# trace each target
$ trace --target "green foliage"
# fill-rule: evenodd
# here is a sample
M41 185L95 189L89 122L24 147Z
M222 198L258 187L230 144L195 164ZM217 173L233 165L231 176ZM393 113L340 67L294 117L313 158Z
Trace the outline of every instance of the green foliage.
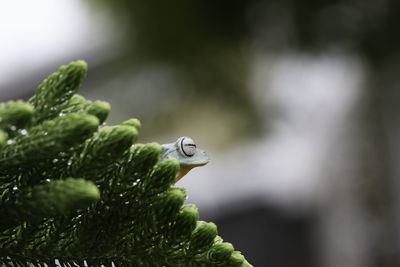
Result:
M6 131L11 134L16 130L24 127L29 124L33 116L34 108L29 104L22 101L9 101L4 103L0 103L0 127Z
M40 122L49 118L53 118L59 114L64 103L69 100L74 93L78 90L86 74L87 68L87 64L83 61L79 60L60 67L57 71L53 73L38 86L35 95L28 101L35 107L35 118L36 122Z
M33 223L45 217L53 217L59 215L66 215L72 211L82 208L86 208L90 204L100 198L100 194L98 189L92 182L79 179L68 178L64 180L57 180L21 190L16 187L13 188L14 194L12 194L12 198L2 203L2 213L0 214L1 228L8 228L11 226L15 226L22 222L27 221Z
M135 144L141 124L137 119L131 119L115 126L102 125L111 109L105 101L91 102L75 94L85 76L87 67L83 61L77 61L61 67L40 84L34 96L26 103L19 101L0 104L0 211L0 266L25 266L30 263L36 266L57 266L61 265L96 266L104 265L129 266L251 266L239 252L235 252L231 244L222 242L213 223L198 221L199 215L196 206L183 204L186 197L185 189L172 187L180 164L174 159L159 162L162 150L159 144Z

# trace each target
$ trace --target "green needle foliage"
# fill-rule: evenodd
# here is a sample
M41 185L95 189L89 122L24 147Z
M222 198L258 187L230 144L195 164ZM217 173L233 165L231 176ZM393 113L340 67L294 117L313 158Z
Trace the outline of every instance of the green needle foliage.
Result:
M114 126L105 126L104 122L110 110L109 104L101 101L91 102L76 94L86 74L87 66L84 61L75 61L58 69L39 85L34 96L27 103L20 101L9 101L0 105L0 266L97 266L251 266L240 253L234 250L232 245L223 241L217 234L216 224L200 221L196 206L183 204L187 194L183 188L172 187L180 164L172 159L159 162L162 152L159 144L135 144L141 124L137 119L131 119Z

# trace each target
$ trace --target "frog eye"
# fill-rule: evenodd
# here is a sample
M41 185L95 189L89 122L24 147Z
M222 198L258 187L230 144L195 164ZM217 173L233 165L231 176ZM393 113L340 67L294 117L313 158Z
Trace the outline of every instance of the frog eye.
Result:
M188 137L183 137L180 142L179 147L180 145L180 151L185 155L189 157L193 156L195 154L196 150L196 145L192 139Z

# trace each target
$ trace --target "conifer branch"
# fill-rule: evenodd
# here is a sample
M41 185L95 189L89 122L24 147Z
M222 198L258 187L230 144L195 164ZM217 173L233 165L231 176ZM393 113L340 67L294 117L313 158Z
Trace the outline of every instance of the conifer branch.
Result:
M85 112L98 118L101 124L105 121L111 109L110 105L106 102L102 101L96 101L94 102L86 100L84 97L77 94L74 94L68 101L61 105L60 110L60 114L79 113Z
M66 150L71 147L82 142L96 130L100 120L93 116L85 114L80 115L76 114L67 114L67 115L55 118L54 120L49 120L31 128L28 132L22 133L13 139L9 139L6 146L0 152L0 171L6 172L13 167L30 165L36 161L54 157L56 153Z
M77 91L86 75L87 69L87 63L81 60L78 60L62 66L55 72L46 78L37 88L34 96L29 101L34 107L36 111L35 116L36 122L40 122L44 120L56 117L61 112L62 104L69 100Z
M26 221L33 222L37 222L45 217L64 216L68 215L72 211L88 207L92 203L100 198L100 194L98 189L93 183L80 179L69 178L64 180L55 180L47 183L22 190L17 191L12 198L4 201L0 207L2 211L0 215L0 226L18 225ZM19 190L15 186L13 190Z
M33 106L20 100L16 101L9 101L4 103L0 103L0 128L6 131L10 134L14 132L18 129L22 129L30 123L32 118L34 114L34 110Z
M116 126L105 126L104 122L110 111L109 103L99 101L89 101L75 93L86 75L87 65L82 61L76 61L61 67L39 85L34 96L26 103L19 100L0 104L0 266L44 266L113 266L181 266L202 267L233 266L242 267L251 266L239 252L235 251L230 243L223 242L217 233L216 224L199 221L198 209L193 205L185 205L186 189L173 187L180 167L179 162L173 158L159 162L163 152L159 144L135 144L141 125L138 119L129 119Z
M74 175L80 174L84 177L89 177L92 173L92 177L96 177L95 173L101 172L105 166L107 166L114 162L136 141L138 134L136 128L122 125L120 126L106 126L102 128L92 137L85 142L83 146L83 150L72 156L69 164L71 167L71 174Z

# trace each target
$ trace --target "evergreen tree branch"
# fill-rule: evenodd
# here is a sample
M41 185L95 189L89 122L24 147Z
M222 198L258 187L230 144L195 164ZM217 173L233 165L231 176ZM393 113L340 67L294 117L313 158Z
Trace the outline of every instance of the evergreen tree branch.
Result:
M215 224L202 221L198 221L197 225L190 238L189 245L189 250L190 254L194 255L202 253L207 250L211 247L215 238L217 234L217 228Z
M87 65L83 60L78 60L62 66L55 72L53 73L40 84L37 88L34 96L29 101L34 107L36 111L35 116L36 122L39 122L56 117L60 113L63 103L67 102L79 88L86 75L87 69Z
M109 103L99 101L91 102L76 93L86 73L86 62L76 61L61 67L39 85L34 96L26 103L19 101L0 104L0 266L25 266L29 263L34 266L101 266L179 266L202 267L233 266L244 267L251 266L240 253L234 250L232 245L223 241L217 234L217 229L214 223L200 222L197 208L193 205L184 205L186 194L185 189L172 187L180 167L178 160L171 159L159 162L163 152L159 144L135 144L141 125L138 119L129 119L116 126L107 126L103 124L110 111ZM81 177L84 179L74 179L69 177Z
M98 119L91 115L81 114L83 115L73 114L67 114L67 115L55 118L54 120L49 120L31 128L28 132L17 136L13 139L8 141L6 146L0 152L0 172L7 173L12 168L29 165L36 161L39 161L48 158L54 157L56 153L66 150L72 146L83 141L95 131L99 123Z
M72 176L79 174L84 177L92 176L92 179L97 177L96 173L102 172L104 167L109 165L114 162L136 141L138 134L136 128L122 125L120 126L106 126L102 128L92 137L85 142L82 150L72 156L69 163L68 163L71 167L70 171Z
M7 140L7 134L2 130L0 130L0 149L4 144L5 146L5 144Z
M79 113L84 112L97 117L101 125L106 119L111 109L110 105L104 101L96 101L94 102L86 100L84 97L77 94L74 94L68 101L61 105L60 110L60 114Z
M145 194L150 195L160 193L168 189L171 185L175 183L176 179L176 176L179 171L180 165L179 167L179 162L175 159L169 159L157 164L154 169L152 173L148 177L148 178L143 181L143 189Z
M100 198L100 192L93 183L80 179L69 178L64 180L56 180L19 191L10 199L2 203L0 207L1 212L0 217L0 226L4 227L15 226L20 224L25 221L30 223L37 222L45 217L54 217L58 215L66 216L73 211L87 207L92 203ZM18 190L16 187L12 190Z
M10 134L14 132L18 129L22 129L28 126L34 114L34 110L33 106L20 100L16 101L9 101L4 103L0 103L0 128L6 131Z

